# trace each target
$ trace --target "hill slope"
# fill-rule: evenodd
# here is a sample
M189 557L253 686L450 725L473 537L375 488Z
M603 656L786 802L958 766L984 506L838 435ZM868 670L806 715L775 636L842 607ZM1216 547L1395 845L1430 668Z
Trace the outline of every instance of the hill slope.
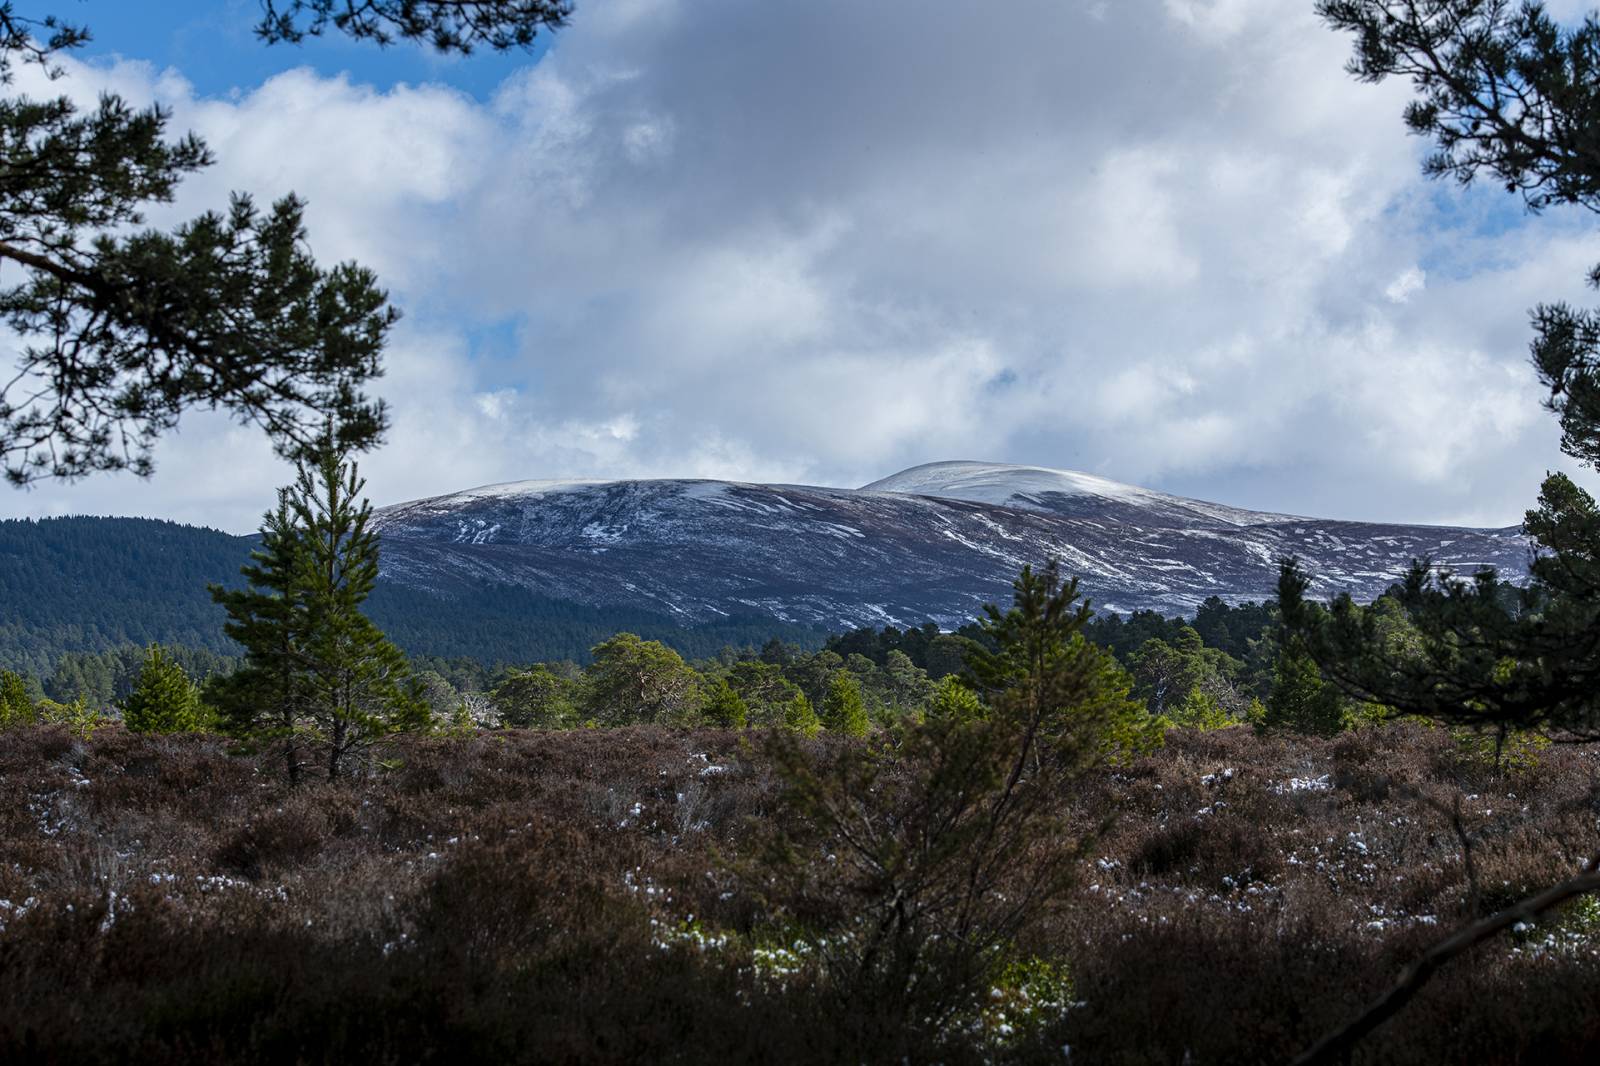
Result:
M0 521L0 666L47 678L64 652L104 652L159 641L233 656L241 650L223 632L224 615L205 591L209 583L236 585L253 540L212 530L147 519L75 517L34 521ZM712 654L725 644L761 643L775 636L810 647L821 646L823 633L764 617L720 619L701 625L688 625L643 608L572 603L515 586L460 587L449 597L382 580L367 605L370 615L407 653L494 661L585 660L591 647L622 629L665 641L691 657Z
M944 463L914 468L857 490L700 480L540 481L490 486L380 509L377 520L385 538L385 575L397 583L447 594L466 583L521 586L582 603L643 605L691 623L752 611L827 628L937 621L957 625L1005 594L1020 566L1056 557L1103 609L1188 611L1212 594L1234 601L1272 597L1281 556L1304 558L1322 595L1345 590L1367 600L1381 593L1418 556L1464 572L1489 564L1515 575L1526 571L1527 545L1518 529L1487 530L1329 521L1255 512L1162 494L1070 472L977 463Z

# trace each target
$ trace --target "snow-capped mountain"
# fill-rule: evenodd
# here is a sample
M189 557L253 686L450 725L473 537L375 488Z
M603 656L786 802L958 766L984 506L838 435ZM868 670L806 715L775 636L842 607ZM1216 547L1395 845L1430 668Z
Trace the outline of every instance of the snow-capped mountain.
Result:
M1519 528L1488 530L1333 521L1256 512L1154 492L1081 473L992 463L948 462L915 467L855 490L703 480L533 481L490 486L383 508L374 519L383 536L383 571L389 581L452 595L466 595L485 583L518 585L550 597L588 604L644 607L690 622L756 614L829 627L967 621L987 602L1005 602L1019 567L1055 557L1100 609L1188 611L1212 594L1230 601L1268 598L1275 593L1278 559L1291 554L1305 560L1321 595L1347 589L1361 599L1377 596L1418 556L1462 573L1490 564L1512 575L1525 572L1529 548Z
M1037 467L964 461L930 463L914 467L865 486L862 491L890 492L965 500L1077 517L1106 517L1148 522L1157 517L1173 522L1245 526L1296 520L1296 516L1251 511L1165 494L1083 473Z

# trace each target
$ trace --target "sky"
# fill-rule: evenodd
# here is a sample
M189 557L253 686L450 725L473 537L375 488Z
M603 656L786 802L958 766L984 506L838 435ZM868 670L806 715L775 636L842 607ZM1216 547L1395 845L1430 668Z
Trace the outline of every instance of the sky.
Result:
M577 0L572 24L532 52L442 59L410 45L379 49L342 39L268 48L253 37L257 0L153 3L58 0L56 12L89 24L96 38L52 85L23 70L11 91L92 100L102 91L171 108L173 129L203 135L218 159L148 220L164 227L226 204L230 190L307 198L311 249L327 265L351 258L375 269L402 311L377 388L394 415L387 444L360 461L377 505L497 482L558 477L685 477L856 486L924 461L978 459L1065 468L1238 506L1335 518L1502 526L1517 523L1549 469L1574 471L1527 361L1528 310L1540 302L1591 300L1582 279L1600 255L1595 219L1576 208L1532 216L1504 192L1425 181L1418 167L1427 146L1404 130L1405 84L1359 85L1343 71L1349 43L1316 21L1309 0L1020 0L993 8L926 0L781 4L744 0ZM198 411L158 445L153 478L111 475L0 493L0 517L90 514L148 515L248 532L290 475L257 432Z

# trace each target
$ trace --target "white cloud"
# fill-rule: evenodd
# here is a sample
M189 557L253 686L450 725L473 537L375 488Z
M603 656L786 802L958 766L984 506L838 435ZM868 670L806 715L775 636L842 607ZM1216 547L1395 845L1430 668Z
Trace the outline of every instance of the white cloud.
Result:
M555 476L692 475L859 484L915 462L974 456L1079 468L1229 502L1335 516L1512 522L1558 453L1525 361L1526 309L1538 300L1577 296L1593 250L1585 220L1526 220L1506 233L1471 222L1496 195L1425 186L1400 116L1407 87L1357 85L1342 70L1349 43L1277 0L1146 0L1114 5L1027 0L980 19L948 17L910 0L792 5L629 1L581 9L549 54L482 104L441 85L378 90L296 69L232 99L198 99L179 75L134 64L75 71L63 85L84 96L111 86L138 100L161 98L216 148L219 166L188 184L165 222L223 202L228 189L307 196L314 251L373 265L406 309L382 388L396 416L390 445L366 461L374 497L386 502L492 481ZM259 440L202 417L161 447L152 484L108 478L0 498L0 514L88 511L164 514L248 529L283 476Z
M1414 296L1426 287L1426 272L1413 265L1402 272L1385 288L1385 297L1393 304L1405 304Z

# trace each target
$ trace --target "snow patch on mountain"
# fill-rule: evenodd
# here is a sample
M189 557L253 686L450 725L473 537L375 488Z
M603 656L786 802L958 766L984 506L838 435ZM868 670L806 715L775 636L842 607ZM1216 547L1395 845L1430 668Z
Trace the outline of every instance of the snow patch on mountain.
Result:
M916 466L864 486L861 491L919 495L1060 513L1076 513L1082 509L1073 505L1074 498L1088 498L1140 509L1156 517L1209 519L1237 527L1293 520L1293 516L1254 511L1171 495L1080 472L1032 466L972 461L943 461Z
M914 468L858 490L687 479L511 482L383 508L373 518L383 537L382 563L385 579L446 594L470 596L485 584L519 586L547 596L593 605L649 607L693 622L759 613L834 628L856 625L959 624L977 615L984 603L1007 601L1012 579L1023 564L1059 560L1064 572L1082 577L1084 593L1106 608L1188 612L1212 594L1230 601L1268 598L1275 593L1279 559L1290 554L1304 561L1317 596L1348 590L1360 600L1377 596L1419 556L1463 574L1491 564L1514 580L1525 573L1528 543L1519 529L1467 530L1294 518L1190 500L1074 472L956 461Z

